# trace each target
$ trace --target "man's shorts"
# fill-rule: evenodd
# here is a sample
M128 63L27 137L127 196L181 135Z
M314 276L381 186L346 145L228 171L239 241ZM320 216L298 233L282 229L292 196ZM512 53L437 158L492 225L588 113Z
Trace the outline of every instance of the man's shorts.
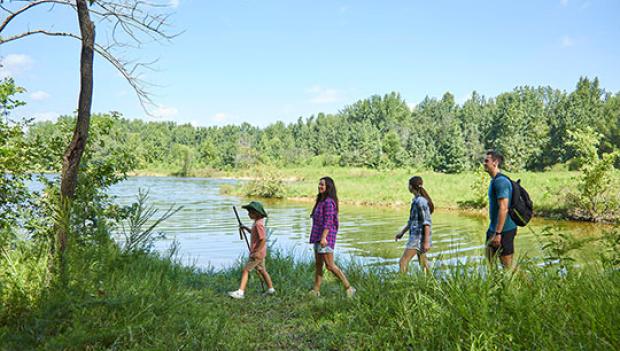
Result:
M255 268L259 270L259 271L264 270L265 270L265 260L264 258L258 259L254 258L250 258L244 267L244 270L251 271L255 269Z
M320 254L330 253L334 253L334 249L327 245L324 247L321 246L320 242L315 242L314 245L314 252Z
M487 230L486 238L487 246L491 249L494 254L497 252L499 253L499 256L508 256L514 254L514 239L518 230L515 227L515 229L508 231L502 233L501 238L500 247L496 248L491 245L491 241L495 233Z

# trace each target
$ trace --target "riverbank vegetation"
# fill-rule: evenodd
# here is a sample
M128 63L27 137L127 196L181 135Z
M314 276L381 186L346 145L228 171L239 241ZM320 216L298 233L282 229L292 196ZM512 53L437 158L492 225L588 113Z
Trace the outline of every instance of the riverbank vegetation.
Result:
M559 242L547 248L549 266L542 267L523 261L516 272L490 271L475 263L434 269L432 276L418 270L406 275L353 265L346 267L347 275L358 290L356 298L347 299L338 282L328 274L320 299L309 296L314 268L311 263L294 261L285 254L271 251L267 263L278 293L272 297L263 297L256 277L252 276L245 300L231 300L225 292L236 288L241 264L219 272L183 266L175 262L174 249L159 256L145 251L122 251L111 241L97 245L78 245L72 250L68 284L64 286L49 284L46 257L37 246L24 242L3 253L0 263L0 344L3 350L41 349L53 350L116 349L131 350L154 349L336 349L340 350L407 349L470 349L475 350L524 349L566 350L581 349L616 350L620 345L620 275L618 269L618 251L606 251L601 261L582 268L573 268L567 258L574 246ZM606 234L618 241L620 232Z

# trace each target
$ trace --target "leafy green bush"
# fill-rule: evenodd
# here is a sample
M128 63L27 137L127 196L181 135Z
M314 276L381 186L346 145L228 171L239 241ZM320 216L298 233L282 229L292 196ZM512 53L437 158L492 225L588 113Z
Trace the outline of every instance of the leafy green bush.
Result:
M615 187L613 181L614 163L620 155L619 150L599 156L598 149L602 135L596 132L590 127L586 127L583 131L569 131L571 139L567 144L574 148L576 153L575 162L580 165L580 175L576 177L574 190L569 190L566 198L569 215L575 219L595 221L618 218L620 214L620 193L614 192Z
M457 201L459 208L484 209L488 204L488 190L489 178L482 165L481 164L476 172L475 180L472 183L470 188L472 197L466 200Z
M283 198L287 195L287 190L281 173L275 169L264 166L258 166L253 173L253 179L246 183L243 187L243 194L250 197L275 198Z
M13 229L17 226L25 226L30 224L28 213L32 205L33 195L26 185L32 178L30 172L34 167L39 148L37 144L27 139L24 134L30 125L30 121L13 121L8 117L11 111L20 106L24 105L24 102L17 100L15 96L24 92L23 88L16 86L12 78L5 78L0 81L0 231L4 231L5 235L18 232Z

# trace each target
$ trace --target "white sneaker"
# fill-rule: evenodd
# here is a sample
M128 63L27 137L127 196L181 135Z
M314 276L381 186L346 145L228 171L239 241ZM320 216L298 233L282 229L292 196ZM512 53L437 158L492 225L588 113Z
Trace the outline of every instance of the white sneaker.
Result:
M346 291L346 293L348 298L352 298L354 297L356 293L356 289L354 287L350 286Z
M315 297L320 297L320 291L317 291L313 289L311 289L308 293L310 296Z
M263 294L264 296L268 296L273 295L277 292L276 291L274 288L270 288L266 290Z
M228 295L233 298L236 299L244 299L244 291L240 290L234 290L236 291L232 291L228 292Z

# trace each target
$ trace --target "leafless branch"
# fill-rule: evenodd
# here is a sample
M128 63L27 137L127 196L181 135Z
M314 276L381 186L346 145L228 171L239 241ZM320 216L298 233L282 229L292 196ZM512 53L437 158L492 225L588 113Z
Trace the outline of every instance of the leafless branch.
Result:
M144 68L149 69L157 60L149 62L135 62L122 59L116 56L106 47L95 43L95 52L115 67L121 74L134 90L145 112L150 114L149 107L155 106L150 93L146 88L152 86L148 82L140 78L139 70ZM32 30L4 38L0 38L0 45L11 41L38 34L55 37L68 37L80 41L83 39L80 36L69 32L56 32L45 30Z
M104 26L105 30L97 30L105 36L97 36L98 40L95 44L95 52L115 67L134 90L145 112L150 115L150 108L155 105L147 88L154 86L143 79L138 72L143 69L151 69L156 60L149 62L137 62L123 58L127 48L140 48L144 44L150 41L169 41L181 34L181 32L173 33L169 25L170 13L164 12L168 5L147 0L95 0L88 9L94 23ZM0 34L15 17L39 5L48 4L53 6L57 4L70 7L77 11L76 2L69 0L17 0L12 2L22 2L26 4L16 10L12 10L6 5L6 1L0 0L0 9L8 14L0 25ZM42 35L60 37L69 37L81 41L81 35L70 32L62 32L43 29L36 29L8 36L0 36L0 45L19 39L38 34Z
M76 39L81 40L81 37L73 33L67 32L53 32L45 30L32 30L25 32L4 38L0 38L0 45L19 39L33 35L37 34L41 34L49 36L71 37Z
M54 4L73 5L69 1L57 0L35 0L37 1L32 1L22 7L14 12L3 6L2 5L2 9L9 13L9 14L0 25L0 34L14 18L32 8L39 5L44 4Z

